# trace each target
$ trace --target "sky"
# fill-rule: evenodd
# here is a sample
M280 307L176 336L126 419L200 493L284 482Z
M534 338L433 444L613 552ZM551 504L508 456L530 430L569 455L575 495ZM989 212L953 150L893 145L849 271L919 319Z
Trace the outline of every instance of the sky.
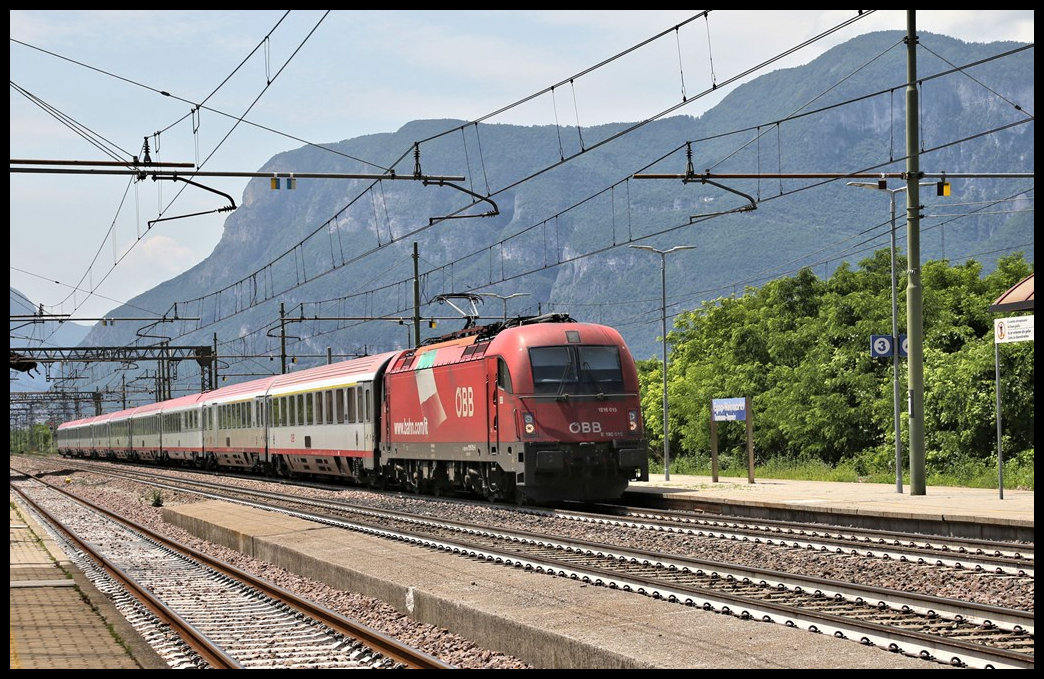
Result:
M312 143L329 143L371 134L392 133L412 120L448 118L523 125L592 125L643 120L687 101L672 114L699 116L745 79L809 62L833 46L872 31L907 29L907 10L879 10L857 20L857 10L713 10L704 18L695 10L504 10L496 11L188 10L182 11L10 10L11 160L99 162L141 156L146 139L153 162L187 163L208 172L255 172L273 156ZM210 212L227 202L213 194L168 181L134 181L127 175L11 172L11 285L47 313L90 324L114 308L203 261L218 243L227 214ZM1033 10L916 11L916 31L943 34L971 42L1034 41ZM208 177L205 184L240 203L248 177ZM735 78L842 24L840 29L743 79ZM555 85L557 95L511 107ZM53 167L21 162L17 168ZM168 309L139 310L160 315ZM169 217L206 212L177 220Z

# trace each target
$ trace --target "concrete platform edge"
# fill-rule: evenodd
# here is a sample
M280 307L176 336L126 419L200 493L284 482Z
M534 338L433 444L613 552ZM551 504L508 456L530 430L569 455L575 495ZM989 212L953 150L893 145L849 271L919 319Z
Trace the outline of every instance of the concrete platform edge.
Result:
M206 540L228 547L336 589L379 599L411 618L456 633L486 648L515 656L539 669L855 669L937 669L943 666L830 637L817 639L821 653L808 655L809 632L780 625L762 624L595 585L589 585L548 574L546 584L534 586L532 578L542 576L503 565L465 562L464 557L331 527L262 510L215 501L163 508L164 519Z

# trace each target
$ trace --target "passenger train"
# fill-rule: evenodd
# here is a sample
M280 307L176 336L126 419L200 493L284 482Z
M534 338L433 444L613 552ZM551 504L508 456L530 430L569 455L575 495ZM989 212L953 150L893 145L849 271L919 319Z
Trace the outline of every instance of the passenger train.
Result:
M337 479L378 488L397 488L425 494L476 494L493 501L542 504L566 500L589 501L619 498L632 480L648 480L648 449L640 406L638 377L633 357L617 331L604 325L577 322L563 314L545 314L467 328L412 349L387 352L255 380L59 425L56 438L61 455L257 473L286 477Z

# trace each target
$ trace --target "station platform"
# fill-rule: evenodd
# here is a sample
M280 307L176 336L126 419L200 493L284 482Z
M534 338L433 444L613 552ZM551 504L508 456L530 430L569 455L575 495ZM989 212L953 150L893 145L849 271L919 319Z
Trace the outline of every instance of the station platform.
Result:
M651 475L648 482L631 482L624 500L640 503L644 495L669 502L673 498L678 506L693 505L705 511L746 518L810 521L887 530L917 530L929 534L941 534L970 538L1032 542L1034 530L1034 492L1030 490L969 488L944 486L928 486L922 495L912 495L908 483L899 494L896 484L832 482L755 478L752 484L747 477L719 477L716 483L710 476L670 475L669 480L662 475Z
M10 639L10 669L169 669L167 664L134 629L105 595L94 586L43 528L29 515L10 507L10 586L9 609Z

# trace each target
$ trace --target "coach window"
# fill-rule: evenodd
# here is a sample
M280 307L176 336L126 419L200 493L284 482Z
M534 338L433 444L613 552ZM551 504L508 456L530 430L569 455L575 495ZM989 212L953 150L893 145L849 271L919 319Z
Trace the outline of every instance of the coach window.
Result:
M281 422L280 407L281 400L278 398L273 398L272 401L272 412L271 421L274 426L280 426Z
M346 421L350 423L355 423L357 420L357 405L355 393L357 388L351 387L346 390L348 412Z
M309 393L304 395L305 410L306 414L304 424L308 425L316 423L313 400L314 400L314 394Z
M315 395L315 424L323 424L325 419L323 392L317 392Z
M336 423L343 424L345 417L345 409L344 404L345 394L343 389L337 389L334 393L334 398L336 405Z
M327 424L332 424L334 420L333 404L334 400L334 390L326 390L323 395L325 402L325 420Z
M366 411L365 420L367 422L371 422L372 420L371 404L370 395L370 388L366 386L365 391L365 406L366 404L365 413Z
M364 388L361 386L356 388L357 402L357 421L362 422L366 422L366 403L365 399Z

